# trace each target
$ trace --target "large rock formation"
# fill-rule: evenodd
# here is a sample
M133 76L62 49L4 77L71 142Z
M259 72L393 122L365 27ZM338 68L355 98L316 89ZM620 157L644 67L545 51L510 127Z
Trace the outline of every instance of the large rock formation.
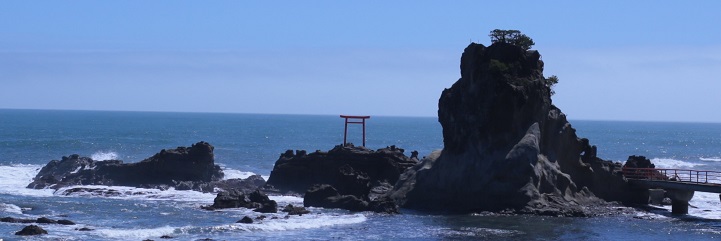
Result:
M304 151L298 151L294 154L292 150L287 151L277 160L268 180L267 185L282 192L293 192L303 194L315 184L330 184L342 194L361 196L368 196L372 188L381 186L385 183L394 184L404 170L418 163L417 156L409 157L403 154L403 149L392 146L375 151L362 147L357 147L350 144L345 146L339 145L327 152L318 151L308 154Z
M465 50L461 59L461 78L450 88L443 91L439 101L438 119L443 128L444 146L442 152L433 154L405 172L389 195L401 205L410 208L466 212L511 210L517 212L556 215L585 215L583 204L601 203L596 197L611 201L634 203L647 201L647 195L642 191L631 189L620 173L620 164L601 160L596 157L596 147L590 145L588 140L578 137L563 113L551 103L550 90L543 75L543 64L537 51L526 51L510 44L498 43L488 46L472 43Z
M418 163L417 152L412 152L412 156L408 157L403 154L403 149L392 146L373 151L364 147L357 147L351 144L339 145L327 152L318 151L308 154L304 151L294 151L289 150L282 154L276 163L267 183L266 190L273 190L281 192L292 192L304 195L304 205L308 206L345 209L353 211L372 211L386 213L399 213L396 204L385 195L406 169Z
M189 147L179 147L175 149L165 149L149 158L139 162L126 164L119 160L97 161L77 155L72 155L68 157L64 157L60 160L52 160L40 170L28 188L59 188L74 185L111 185L142 187L173 186L184 187L184 189L201 189L198 184L218 181L223 177L223 173L218 165L215 165L213 151L214 147L206 142L199 142Z

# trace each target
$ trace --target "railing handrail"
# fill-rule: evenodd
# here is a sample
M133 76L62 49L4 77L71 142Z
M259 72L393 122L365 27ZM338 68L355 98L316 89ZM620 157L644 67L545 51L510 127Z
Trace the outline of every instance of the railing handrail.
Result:
M705 170L684 169L668 168L644 168L628 167L624 167L621 169L626 170L658 170L656 171L665 170L685 171L700 172L707 172L720 173L721 175L721 171Z
M623 176L630 179L647 180L655 180L675 182L707 184L712 184L721 185L721 171L703 170L682 169L664 168L646 168L624 167L622 169Z

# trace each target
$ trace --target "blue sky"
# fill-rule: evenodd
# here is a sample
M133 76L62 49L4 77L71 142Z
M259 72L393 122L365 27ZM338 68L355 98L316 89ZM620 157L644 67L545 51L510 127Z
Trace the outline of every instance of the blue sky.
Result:
M435 116L439 94L460 77L458 66L461 52L472 41L488 44L488 31L496 28L520 30L534 39L545 63L545 74L560 77L553 100L571 119L721 122L721 84L718 73L721 68L720 1L549 1L336 1L3 1L0 10L0 108L165 111L310 114L356 114L410 116Z

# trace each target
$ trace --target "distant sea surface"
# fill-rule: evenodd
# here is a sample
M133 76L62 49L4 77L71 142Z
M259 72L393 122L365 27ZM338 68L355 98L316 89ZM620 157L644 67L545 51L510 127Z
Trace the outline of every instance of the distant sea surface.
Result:
M343 119L336 116L243 114L28 110L0 110L0 217L70 219L78 225L40 225L50 233L41 237L22 237L13 235L26 224L0 223L0 240L133 240L156 239L166 234L178 240L195 240L209 238L216 240L296 240L300 239L383 240L411 239L420 240L474 239L505 240L698 240L721 238L721 205L718 194L696 193L691 203L690 216L670 216L667 206L651 212L638 211L633 214L616 217L572 218L524 216L502 216L483 214L454 215L430 214L403 209L401 215L382 215L364 212L354 213L342 210L311 208L312 214L284 218L284 213L277 213L278 219L267 218L255 224L235 224L244 216L259 216L247 209L234 209L217 212L203 211L199 206L211 204L215 194L185 191L96 186L92 188L119 190L121 195L108 198L85 192L65 195L61 191L24 188L46 163L75 153L98 160L118 159L128 162L140 161L164 149L190 145L204 140L215 146L216 163L222 166L228 178L246 177L255 173L267 177L280 154L287 150L327 150L343 142ZM721 124L643 122L571 121L579 137L587 138L598 147L598 156L604 159L622 162L630 155L645 155L659 167L712 170L721 170ZM367 122L367 147L374 149L395 145L405 149L407 154L416 149L423 156L443 147L442 130L436 118L372 116ZM349 125L349 142L361 144L361 129L359 125ZM302 199L288 196L271 196L282 206L289 204L302 205ZM92 231L77 231L85 226Z

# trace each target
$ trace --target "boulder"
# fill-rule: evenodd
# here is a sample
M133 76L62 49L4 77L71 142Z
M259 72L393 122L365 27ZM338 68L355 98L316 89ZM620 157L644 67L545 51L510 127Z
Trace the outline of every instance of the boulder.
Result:
M59 220L57 220L57 224L66 225L75 225L75 223L69 220L63 219Z
M291 204L289 204L285 207L284 207L282 211L288 213L288 215L301 215L311 213L306 208L302 207L296 207Z
M214 200L213 204L209 208L216 209L234 208L247 207L252 207L250 200L245 193L239 190L231 190L227 191L219 192Z
M543 74L543 63L537 50L527 51L517 46L504 43L495 43L488 47L473 42L465 49L461 59L461 78L449 88L443 91L439 100L438 119L443 129L444 147L442 151L432 153L417 165L406 170L388 195L403 207L427 210L465 212L499 211L510 210L520 213L529 213L545 215L584 216L582 205L589 206L605 204L604 200L638 203L648 196L641 190L633 189L620 173L620 164L606 161L596 157L596 149L587 139L579 138L564 114L550 100L551 91Z
M390 198L385 198L374 201L366 201L354 195L341 195L333 186L326 184L320 184L312 187L307 191L304 197L304 206L309 207L338 208L353 211L370 211L386 213L398 213L397 205Z
M198 184L219 181L224 177L220 167L214 163L213 146L206 142L199 142L189 147L179 147L175 149L166 149L142 161L135 163L124 163L119 160L95 161L90 158L74 155L51 161L45 166L40 171L27 188L59 188L74 185L114 185L153 188L167 186L198 190L203 188Z
M254 209L254 211L264 213L277 213L277 202L270 200L268 196L259 190L255 190L253 193L247 194L240 190L231 189L231 190L218 193L212 205L202 208L209 210L213 210L231 208L243 208Z
M52 224L71 225L75 225L75 223L69 220L54 220L49 218L43 217L42 217L35 219L26 219L7 217L2 217L4 218L0 218L0 222L15 223L29 223L48 224Z
M15 233L15 235L24 236L40 235L44 234L48 234L48 232L40 227L35 225L30 225L23 228L23 229Z
M332 150L326 152L318 151L311 153L301 150L294 152L289 150L282 154L275 164L267 183L268 187L284 192L304 193L315 184L329 184L336 188L339 193L346 195L354 195L360 197L367 196L373 187L371 183L378 183L382 182L395 183L404 170L418 163L417 158L410 158L404 155L403 149L392 146L374 151L361 146L357 147L352 144L334 146Z
M251 224L254 222L253 219L247 216L245 216L240 220L235 223Z

